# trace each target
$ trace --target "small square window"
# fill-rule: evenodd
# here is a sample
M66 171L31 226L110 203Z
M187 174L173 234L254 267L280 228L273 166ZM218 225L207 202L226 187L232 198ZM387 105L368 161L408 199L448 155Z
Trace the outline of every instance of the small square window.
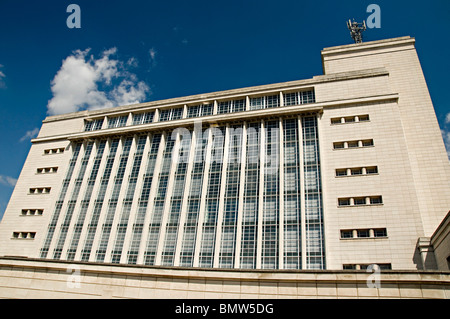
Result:
M380 228L382 229L376 229L372 230L374 231L374 237L387 237L387 232L385 228Z
M349 117L345 117L344 120L345 118L345 123L350 123L355 122L355 117L353 116Z
M351 230L341 230L341 238L353 238L353 231Z
M367 114L365 115L360 115L359 117L359 121L361 122L365 121L369 121L369 115Z
M188 107L188 110L187 117L190 118L198 117L199 116L200 106L198 105L194 106L192 106Z
M174 120L181 119L183 114L183 108L174 108L172 111L172 116L171 120Z
M207 116L212 115L213 111L213 105L212 103L210 104L206 104L202 106L202 112L201 116Z
M365 205L366 203L366 201L364 197L356 197L358 198L354 198L354 205Z
M169 109L165 109L167 110L161 110L159 120L160 122L165 121L166 121L170 120L170 116L171 110Z
M233 108L233 112L237 112L244 111L245 109L245 99L241 99L243 100L234 100L233 102L234 106Z
M331 124L340 124L341 122L341 118L332 118L331 120Z
M347 176L347 169L336 169L336 176Z
M339 198L338 201L338 205L341 206L349 206L350 204L350 198Z
M283 94L284 98L284 105L287 106L300 104L297 102L299 101L298 97L298 93L296 92L294 93L285 93Z
M363 140L362 143L363 147L367 147L375 145L374 144L372 139L368 140Z
M354 270L356 269L356 265L348 264L347 265L343 265L343 269L346 270Z
M359 264L359 269L362 270L366 270L368 268L368 264L361 264L360 266Z
M229 113L231 108L231 101L225 101L223 102L219 102L218 104L218 108L217 113L220 114Z
M278 107L279 105L279 95L275 95L271 96L267 96L266 99L266 106L267 108Z
M368 229L359 229L361 230L357 230L357 237L360 238L368 238L370 237L370 233Z
M378 264L378 265L381 271L382 270L390 270L392 269L392 265L390 264Z
M333 145L334 149L343 149L344 147L344 142L337 142L333 143Z
M362 175L362 168L352 168L351 171L351 175Z
M262 97L252 97L254 98L250 98L250 110L255 110L264 108L264 98Z
M382 201L382 197L380 196L372 196L374 197L370 197L370 204L374 205L378 204L382 204L383 203Z
M348 148L356 148L360 145L358 145L358 141L349 141L348 144Z

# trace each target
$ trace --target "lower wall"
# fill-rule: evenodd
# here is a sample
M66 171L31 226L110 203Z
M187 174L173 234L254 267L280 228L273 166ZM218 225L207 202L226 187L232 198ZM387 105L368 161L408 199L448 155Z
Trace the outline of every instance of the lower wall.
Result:
M262 298L266 299L287 298L443 298L450 299L450 272L428 271L384 271L380 273L351 270L334 271L328 270L322 271L234 270L140 266L103 264L0 257L0 298L163 298L167 299L178 298L216 299L241 298Z

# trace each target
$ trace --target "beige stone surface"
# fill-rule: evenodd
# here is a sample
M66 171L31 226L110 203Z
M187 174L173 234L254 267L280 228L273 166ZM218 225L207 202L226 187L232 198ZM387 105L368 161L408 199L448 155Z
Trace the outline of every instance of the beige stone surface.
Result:
M428 271L388 271L380 273L379 287L369 288L366 284L370 274L363 271L316 271L313 279L297 279L304 271L285 272L281 270L273 271L271 279L254 279L250 274L263 275L266 271L243 272L238 270L221 271L209 270L198 270L194 276L189 268L137 267L119 265L87 264L52 261L45 261L41 259L26 259L0 258L0 298L42 298L46 299L61 298L138 298L161 299L185 298L232 299L237 298L260 299L317 298L450 298L450 272ZM75 266L80 268L79 278L64 270ZM411 274L417 274L416 280L412 279ZM207 276L211 279L202 279Z

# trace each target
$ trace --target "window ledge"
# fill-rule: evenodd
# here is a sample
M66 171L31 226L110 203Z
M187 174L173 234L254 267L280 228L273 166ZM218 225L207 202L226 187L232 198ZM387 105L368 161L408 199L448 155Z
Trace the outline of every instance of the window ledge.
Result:
M378 173L374 173L376 174L365 174L349 175L345 175L335 176L335 178L339 178L352 177L370 176L375 176L380 174Z
M343 241L352 240L378 240L389 239L389 236L385 236L383 237L364 237L348 238L340 238L340 240L345 240Z
M331 150L335 151L344 150L355 149L359 149L374 148L375 146L376 145L373 145L369 146L355 147L339 148L334 148Z
M361 121L355 122L357 121L352 122L336 123L330 123L330 126L338 126L348 124L363 123L367 123L371 121L369 120L367 121Z
M343 208L360 207L367 207L378 206L382 206L385 204L381 203L379 204L369 204L353 205L346 205L338 206L340 205L336 206L339 208Z

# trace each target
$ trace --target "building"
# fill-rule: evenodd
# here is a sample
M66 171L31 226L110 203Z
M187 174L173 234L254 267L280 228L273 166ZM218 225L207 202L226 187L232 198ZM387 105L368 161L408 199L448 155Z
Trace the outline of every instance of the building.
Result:
M301 296L300 285L313 285L318 297L320 281L333 273L335 295L339 295L336 285L343 284L355 294L365 283L366 277L356 280L357 275L374 263L387 272L382 279L397 287L394 296L450 298L450 279L448 271L427 273L424 269L437 269L436 262L426 266L422 254L433 251L431 241L421 245L419 238L432 237L450 208L450 167L431 100L412 37L390 39L328 48L321 51L324 74L303 80L244 88L106 109L47 117L31 148L0 226L0 260L6 269L37 267L61 271L61 265L82 265L84 273L125 273L131 276L164 276L164 268L180 275L187 285L189 278L214 278L229 282L238 273L242 281L263 280L270 273L283 285L293 284L297 295ZM314 274L315 278L299 283L300 274ZM337 274L353 274L351 282L341 281ZM439 253L448 260L449 251L442 248ZM384 297L380 289L375 296Z

